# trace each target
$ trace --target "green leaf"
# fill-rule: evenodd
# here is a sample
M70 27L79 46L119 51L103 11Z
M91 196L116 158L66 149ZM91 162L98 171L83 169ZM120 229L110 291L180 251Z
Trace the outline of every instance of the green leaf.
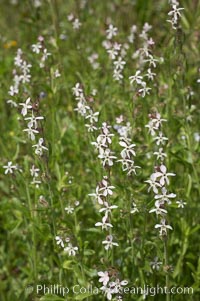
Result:
M86 256L90 256L95 254L95 251L90 249L86 249L85 251L84 249L84 255Z
M71 260L66 260L65 262L64 260L63 266L62 264L63 269L68 269L69 270L73 268L72 263L74 262Z

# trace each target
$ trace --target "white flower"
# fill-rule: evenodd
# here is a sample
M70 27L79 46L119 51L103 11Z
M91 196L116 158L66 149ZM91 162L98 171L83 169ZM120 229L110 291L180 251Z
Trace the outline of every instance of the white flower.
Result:
M121 152L121 156L122 158L126 158L126 157L130 159L131 155L134 156L136 156L136 154L134 150L135 144L129 144L121 139L120 143L119 141L120 147L121 145L124 149Z
M178 8L177 5L173 5L172 8L174 9L167 14L170 16L172 15L175 21L176 20L177 21L180 16L181 18L181 14L180 11L185 9L183 8Z
M133 164L134 166L134 161L130 159L125 158L121 158L123 159L117 160L117 162L121 162L122 164L122 170L125 171L129 170L132 166Z
M32 141L35 140L35 134L39 133L39 131L32 128L32 126L29 122L28 127L29 128L22 130L25 132L27 132L28 136Z
M91 110L90 109L86 104L84 100L84 103L82 100L77 103L77 108L74 109L74 111L76 111L82 116L86 116L87 114L87 110Z
M113 61L115 59L118 54L118 51L116 49L112 48L110 49L107 50L107 51L109 55L109 56Z
M116 70L118 69L114 69L113 77L115 80L120 81L123 77L122 72L121 74L121 69Z
M156 257L155 256L154 261L150 262L150 264L153 270L157 270L157 272L160 268L160 265L162 265L162 262L160 261L158 261L158 257Z
M43 50L43 56L42 54L41 62L45 62L47 60L48 56L52 55L51 54L50 52L49 54L46 48Z
M162 161L165 160L163 159L167 157L167 154L163 152L163 148L159 148L158 152L154 152L153 154L157 156L157 160L161 159L160 160Z
M157 187L161 187L161 184L156 181L157 179L157 177L155 173L154 173L150 176L150 180L148 180L144 181L150 185L150 187L148 189L148 193L151 189L151 187L156 195L158 193L158 191Z
M169 185L169 181L168 176L174 176L177 174L171 173L167 173L167 169L165 165L162 164L159 169L160 169L160 171L155 173L155 175L158 179L160 176L160 180L159 181L162 186L166 183L168 185Z
M91 123L96 122L98 122L98 118L99 112L93 112L92 110L88 113L90 114L85 117L85 118L90 120Z
M149 59L148 59L143 62L148 62L150 67L152 65L155 69L156 66L156 62L158 62L157 58L156 60L152 55L149 55Z
M79 97L81 93L82 95L83 91L81 87L80 83L76 83L75 87L72 88L73 95L76 95L74 96Z
M177 205L178 203L178 208L184 208L186 204L187 203L182 200L176 201Z
M159 136L155 137L154 140L155 140L157 145L163 144L162 145L166 143L164 142L168 140L168 138L163 136L162 132L159 132Z
M177 195L173 193L167 194L167 190L164 186L161 190L162 190L162 194L158 195L155 195L155 199L160 201L158 201L158 203L162 203L162 205L165 201L166 202L169 204L171 203L170 198L175 198L176 196Z
M108 230L108 227L113 227L112 224L108 223L107 222L107 216L105 216L102 218L102 222L98 222L94 225L98 227L99 226L103 227L102 228L102 230L105 230L103 229Z
M81 27L82 23L80 22L78 18L76 18L73 22L73 24L72 22L73 29L77 30Z
M10 96L15 96L13 95L18 94L19 91L17 87L15 86L10 86L10 89L8 93Z
M30 81L31 75L27 73L25 73L21 75L20 78L20 79L23 84L31 82Z
M10 107L17 107L18 105L16 102L10 99L10 100L5 101L12 106Z
M35 168L35 167L33 164L30 170L31 176L34 177L38 177L39 175L40 168L39 170L39 168Z
M167 14L173 18L170 20L168 20L166 21L171 23L173 28L175 29L178 27L176 27L178 23L178 21L181 16L181 15L180 11L184 9L185 8L181 8L177 7L179 6L179 3L177 1L173 1L172 4L172 10Z
M155 136L157 128L152 120L150 120L148 124L144 126L147 127L149 130L149 134L150 132L151 136Z
M109 276L107 271L104 272L100 271L99 273L98 271L98 276L100 277L99 282L102 282L105 287L109 281Z
M64 252L65 250L67 252L69 256L75 256L77 251L78 251L78 247L75 246L74 248L71 243L68 243L68 246L64 248Z
M140 169L141 167L140 166L136 166L132 163L130 167L129 166L129 170L127 174L129 177L133 172L136 176L136 169Z
M133 214L137 212L139 212L139 211L135 202L132 203L133 208L131 209L130 213Z
M32 105L29 104L31 99L30 100L30 96L25 102L26 103L19 103L19 105L23 106L21 113L24 117L25 115L26 117L28 109L32 109Z
M152 121L157 129L160 127L163 121L166 122L167 120L160 117L162 116L158 113L156 113L154 117L153 115Z
M109 182L104 179L102 181L103 188L102 186L99 190L99 191L103 191L103 196L112 195L113 193L113 191L112 190L116 187L112 186L109 186L108 183Z
M161 224L156 224L155 226L156 230L158 228L160 228L160 232L159 232L161 236L164 235L168 234L167 233L167 229L173 230L173 228L169 225L166 224L166 220L165 219L161 219Z
M61 237L60 236L56 236L55 238L57 246L58 245L62 245L60 246L64 248L64 243Z
M103 195L104 194L100 193L100 190L98 185L96 188L96 193L89 194L89 196L91 196L95 198L95 202L96 201L100 204L102 205L103 203L103 198L102 200Z
M33 65L29 64L25 61L23 61L20 67L22 68L20 69L24 72L23 73L27 74L25 73L30 73L30 69L32 66Z
M67 16L68 21L72 21L74 19L74 15L72 13Z
M66 210L68 214L72 214L74 212L74 208L70 206L66 207L65 208L65 212Z
M44 150L48 151L48 148L44 146L43 145L44 139L42 138L40 138L38 142L38 144L31 146L35 148L35 154L42 156L43 153L43 149Z
M136 81L137 84L141 84L143 78L144 77L140 76L141 72L140 70L137 70L135 74L135 75L129 77L130 83L131 84Z
M118 60L116 61L114 61L115 68L118 69L122 70L123 69L125 64L126 64L126 62L122 60L122 57L118 57Z
M112 211L110 210L118 208L118 206L114 205L109 206L108 202L105 201L104 204L105 207L102 208L98 211L100 212L104 212L105 210L105 215L109 216L107 215Z
M17 55L15 56L14 61L15 66L16 66L20 67L22 62L22 57L21 59L22 51L23 50L19 49L17 51Z
M200 133L196 132L194 134L194 139L196 142L200 142Z
M148 79L153 81L155 76L157 75L151 71L151 68L148 68L147 73L146 75L145 73L145 77L149 78Z
M104 149L100 149L100 154L98 155L98 159L99 157L102 161L103 166L108 165L108 166L112 166L113 164L113 159L117 159L117 157L115 156L113 156L113 152L111 152L111 150L107 148L108 149L102 150Z
M54 77L57 78L61 76L61 75L58 69L56 69L54 73Z
M157 216L158 215L163 215L167 214L167 210L163 209L164 208L158 207L161 205L156 203L155 206L156 207L152 209L148 212L151 213L155 212Z
M26 117L25 120L30 120L28 124L28 128L29 126L32 127L34 126L35 129L38 127L37 120L42 120L45 118L42 116L34 116L33 110L32 112L32 116L30 117Z
M33 52L37 54L41 53L40 52L41 47L42 49L42 45L38 42L37 44L33 44L31 47Z
M119 246L118 243L114 242L113 241L113 236L112 235L108 235L106 238L106 240L101 243L105 245L106 246L104 246L106 250L111 249L112 249L113 246Z
M17 168L17 166L12 164L12 161L10 161L7 163L8 164L2 167L5 169L5 174L11 173L12 174L14 169L15 171Z
M36 186L36 188L39 188L39 186L41 183L41 181L39 180L35 180L37 179L33 178L33 181L30 183Z
M91 124L85 124L85 126L88 130L88 132L92 132L97 130L98 128L96 126L95 127L93 123L89 123Z
M146 82L141 82L142 88L141 88L137 91L140 93L143 98L147 95L145 94L149 95L150 92L148 92L152 89L146 86Z
M110 39L108 40L112 39L112 37L117 35L117 28L115 27L111 24L110 24L108 29L106 31L107 35L107 39Z
M110 300L112 300L112 294L114 293L113 289L109 287L104 286L100 288L105 294L107 299Z

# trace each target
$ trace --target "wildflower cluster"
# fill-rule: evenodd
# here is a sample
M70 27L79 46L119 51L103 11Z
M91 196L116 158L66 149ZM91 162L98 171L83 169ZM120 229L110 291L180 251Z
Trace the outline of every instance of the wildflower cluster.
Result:
M102 222L98 222L94 225L97 227L101 226L102 230L110 231L111 234L110 228L114 227L111 223L111 214L112 210L117 208L119 207L115 205L111 205L109 199L113 194L113 190L115 187L111 185L110 184L108 178L109 177L104 176L102 181L97 185L95 193L89 194L89 196L93 197L96 202L103 207L99 210L99 212L104 214L103 219L102 217ZM113 237L110 233L102 243L104 246L106 250L110 249L114 246L118 246L118 244L114 242L113 241Z
M90 106L88 105L87 100L84 94L83 89L83 88L80 83L76 83L75 87L72 88L73 94L74 95L77 102L77 106L74 110L76 111L87 120L90 122L85 124L85 125L88 130L88 132L92 132L96 130L97 130L96 124L98 121L99 112L94 112Z
M149 36L149 31L151 30L152 26L147 23L145 23L143 27L142 31L139 35L140 40L142 44L140 48L133 53L132 58L134 59L138 59L138 61L137 65L139 68L135 73L134 75L129 76L130 84L135 86L135 89L138 95L144 97L149 94L152 88L148 87L148 82L154 81L156 74L152 68L155 69L159 60L154 57L152 53L152 49L154 45L155 44L153 39ZM137 29L138 28L134 27L134 33L136 33Z
M129 138L130 133L132 128L131 129L130 123L127 123L126 126L115 126L120 136L119 139L119 145L123 148L120 153L121 159L117 160L117 162L121 162L122 166L122 170L127 172L128 177L129 176L132 174L136 174L136 169L141 168L138 166L136 166L134 160L133 160L136 155L135 151L135 147L136 145L131 143L131 138Z
M10 87L8 93L12 98L11 98L6 102L12 106L13 107L17 108L19 104L18 105L17 101L19 97L20 91L23 91L24 85L30 82L31 77L30 70L32 66L32 65L25 60L23 56L23 51L19 48L16 55L14 59L14 64L15 68L13 70L13 83ZM25 114L22 116L25 116L28 108L26 106L23 112Z
M44 68L45 67L45 63L49 56L51 56L51 53L49 53L45 46L44 42L44 38L43 36L39 36L38 38L38 42L37 43L32 45L31 47L33 52L38 55L39 53L40 57L39 64L40 68Z
M167 155L163 150L163 147L159 147L158 151L154 152L158 164L155 168L155 172L151 174L150 179L144 182L149 183L148 193L151 189L154 194L155 203L155 207L148 212L152 213L156 212L156 215L160 217L160 224L156 224L154 228L159 229L159 233L161 237L167 236L167 229L173 230L172 228L167 222L167 217L166 219L167 212L166 207L171 204L171 199L175 198L176 194L168 192L167 187L169 184L169 177L176 175L173 173L167 172L167 168L164 163L164 161ZM162 130L162 123L167 121L164 118L163 120L158 112L149 115L150 120L146 127L149 128L149 133L154 137L153 141L154 140L157 146L164 145L168 139L167 137L164 137Z
M179 2L176 0L170 0L171 7L172 9L168 14L171 18L170 20L166 20L171 23L173 29L177 29L179 22L180 17L181 19L181 11L185 9L180 7L179 6Z
M121 81L123 78L123 74L122 74L124 67L126 63L124 60L125 54L126 56L126 50L128 46L129 48L128 44L124 44L122 47L122 44L113 41L113 38L117 35L118 29L111 24L110 24L108 29L106 31L107 35L106 38L108 38L104 41L103 42L103 46L106 50L109 55L109 56L113 63L114 68L113 75L114 80L121 82Z
M75 256L78 250L78 247L77 246L73 246L71 242L70 243L70 239L69 237L63 238L59 235L58 234L55 238L56 242L56 244L61 246L68 255L69 256Z
M88 60L94 70L98 69L100 65L98 61L99 55L96 53L92 53L89 57L88 55Z
M98 272L99 280L99 282L103 284L104 285L100 288L102 291L106 296L107 300L112 300L113 297L117 299L115 300L124 300L122 299L123 293L123 287L127 285L129 281L125 280L120 280L117 275L118 274L117 271L113 270L108 270L110 271L102 271Z
M79 30L82 24L79 19L80 18L76 18L72 13L67 16L68 21L72 23L72 26L74 30Z

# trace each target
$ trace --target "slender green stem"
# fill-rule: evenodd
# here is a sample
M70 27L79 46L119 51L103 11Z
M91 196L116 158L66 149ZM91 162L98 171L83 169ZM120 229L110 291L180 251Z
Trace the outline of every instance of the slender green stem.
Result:
M38 274L37 271L37 246L35 230L34 219L34 209L32 205L31 200L28 184L27 182L26 184L26 191L28 202L29 209L30 213L31 221L32 230L31 228L32 236L32 244L33 244L32 248L33 254L32 253L33 259L32 257L33 267L33 274L35 283L37 283Z
M169 286L169 279L168 264L169 264L168 261L168 251L167 240L167 236L164 240L164 258L166 271L166 275L165 280L166 280L165 284L167 291L166 297L166 301L170 301Z

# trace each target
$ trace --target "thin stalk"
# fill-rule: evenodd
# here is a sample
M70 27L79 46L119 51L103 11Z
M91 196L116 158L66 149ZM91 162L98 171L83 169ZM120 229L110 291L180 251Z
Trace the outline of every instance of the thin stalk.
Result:
M33 263L33 270L34 282L37 283L38 274L37 269L37 249L36 236L35 232L34 217L34 209L31 202L30 194L29 190L28 183L26 183L26 191L28 202L29 209L31 218L32 230L32 237L33 249L32 247L33 253L33 259L32 257Z
M169 279L168 264L169 264L168 259L168 253L167 240L167 236L164 240L164 259L166 270L165 284L167 291L166 297L166 301L170 301L169 286Z

